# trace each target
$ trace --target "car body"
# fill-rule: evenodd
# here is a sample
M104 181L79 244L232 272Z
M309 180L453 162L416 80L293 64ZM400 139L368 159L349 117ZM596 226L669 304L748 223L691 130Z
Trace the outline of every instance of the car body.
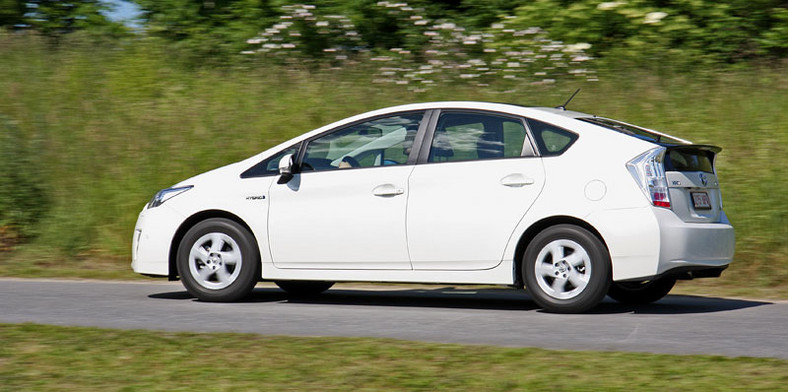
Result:
M607 294L621 302L648 303L666 295L677 279L719 276L733 259L734 232L724 212L714 161L719 147L692 144L684 140L622 122L568 110L478 102L435 102L397 106L361 114L318 128L247 159L195 176L157 193L140 213L133 238L133 270L141 274L181 279L190 293L205 301L233 301L246 295L259 280L273 281L292 293L319 293L337 281L402 282L511 285L525 288L539 305L553 312L581 312L593 307Z

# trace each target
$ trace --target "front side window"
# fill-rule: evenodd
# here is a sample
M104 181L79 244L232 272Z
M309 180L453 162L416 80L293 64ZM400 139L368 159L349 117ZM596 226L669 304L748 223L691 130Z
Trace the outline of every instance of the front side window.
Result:
M428 160L430 162L479 160L500 158L519 157L523 155L523 148L526 141L526 131L521 120L496 115L473 113L454 113L450 112L441 114L436 127Z
M350 126L330 133L313 140L308 143L302 162L302 171L318 171L351 168L356 167L369 167L406 164L415 136L424 115L424 111L399 114L381 118Z

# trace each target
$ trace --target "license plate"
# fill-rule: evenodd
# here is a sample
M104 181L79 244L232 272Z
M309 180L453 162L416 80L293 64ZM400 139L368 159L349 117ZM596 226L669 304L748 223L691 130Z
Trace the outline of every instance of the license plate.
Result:
M710 199L707 192L690 192L693 200L693 204L695 209L711 209L711 204Z

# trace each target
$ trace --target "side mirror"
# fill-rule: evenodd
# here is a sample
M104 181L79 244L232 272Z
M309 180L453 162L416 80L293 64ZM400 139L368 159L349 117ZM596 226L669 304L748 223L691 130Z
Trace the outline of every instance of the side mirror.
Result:
M278 183L281 184L287 183L291 179L293 178L293 164L294 166L293 154L287 154L281 158L278 165L280 176Z

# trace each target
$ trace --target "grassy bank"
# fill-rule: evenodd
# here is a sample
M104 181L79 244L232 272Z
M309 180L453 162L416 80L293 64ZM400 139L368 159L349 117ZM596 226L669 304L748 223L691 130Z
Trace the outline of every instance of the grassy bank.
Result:
M51 391L56 390L115 391L242 390L342 390L371 391L410 390L436 391L595 390L748 391L772 391L782 389L788 380L788 362L774 359L732 358L705 356L681 356L626 353L579 352L420 343L380 339L346 339L275 337L235 334L207 334L130 331L26 325L0 325L0 376L0 391Z
M0 274L22 276L76 275L111 277L126 277L132 229L139 210L155 191L197 173L245 158L296 135L346 116L389 105L430 100L489 100L531 105L558 105L577 87L584 88L570 108L608 116L665 131L693 141L723 146L718 163L726 209L737 230L736 262L717 284L742 289L788 286L787 207L783 199L787 187L782 175L788 168L788 122L786 116L788 79L783 67L719 72L708 70L688 74L627 70L602 72L599 82L561 81L545 86L501 82L485 89L456 84L414 93L402 86L372 84L369 70L355 69L332 71L285 70L252 63L222 70L193 69L168 56L163 50L142 43L116 47L73 46L54 52L34 41L6 36L0 38L0 112L21 132L18 142L29 147L24 152L36 182L42 184L41 202L49 206L31 232L36 236L31 243L0 253Z

